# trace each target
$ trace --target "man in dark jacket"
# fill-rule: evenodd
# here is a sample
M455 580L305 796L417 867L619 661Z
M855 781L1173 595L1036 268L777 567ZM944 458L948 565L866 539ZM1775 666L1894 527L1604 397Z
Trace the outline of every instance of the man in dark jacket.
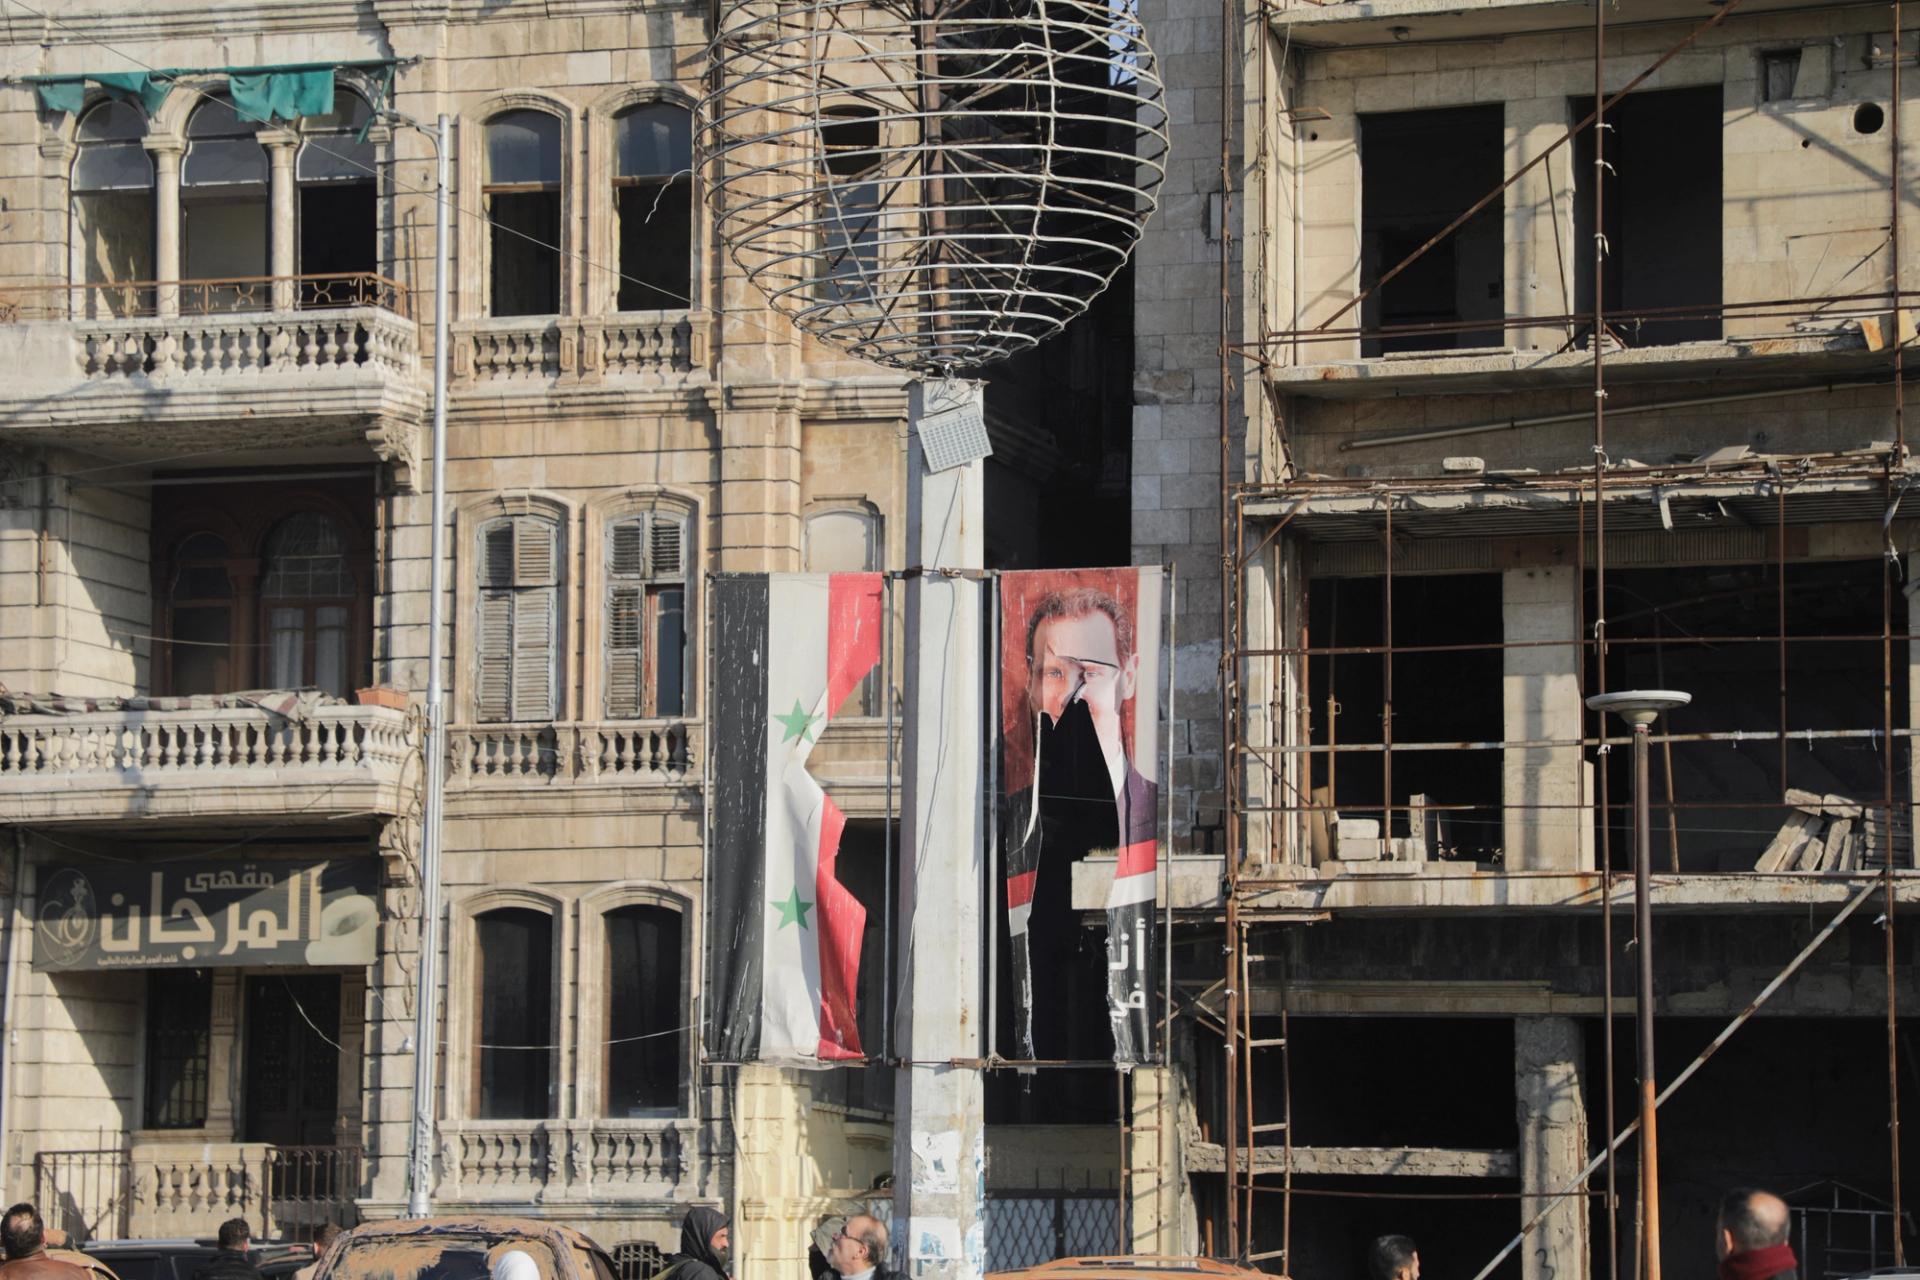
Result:
M223 1223L218 1230L218 1252L199 1267L193 1274L193 1280L261 1280L259 1271L249 1256L251 1245L250 1227L244 1218L234 1218Z
M670 1257L668 1267L657 1280L727 1280L730 1248L729 1220L718 1209L696 1205L688 1211L683 1220L680 1251Z
M1717 1217L1715 1240L1720 1280L1794 1280L1798 1262L1788 1241L1791 1219L1787 1204L1772 1193L1750 1188L1737 1188L1723 1196Z
M0 1225L0 1245L4 1245L5 1263L0 1265L0 1275L9 1280L88 1280L88 1274L83 1268L51 1258L46 1254L44 1225L36 1208L31 1203L19 1203L8 1209Z

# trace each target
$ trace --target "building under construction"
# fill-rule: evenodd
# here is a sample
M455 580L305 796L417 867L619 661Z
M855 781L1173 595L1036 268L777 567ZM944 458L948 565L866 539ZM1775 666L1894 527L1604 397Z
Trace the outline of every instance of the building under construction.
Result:
M1220 81L1246 108L1220 125L1222 402L1227 892L1180 961L1197 1094L1182 1154L1213 1247L1301 1276L1358 1276L1374 1235L1413 1235L1429 1273L1533 1279L1638 1276L1637 1140L1590 1164L1635 1118L1634 963L1651 943L1659 1087L1710 1055L1660 1109L1659 1205L1668 1267L1706 1270L1719 1194L1747 1183L1787 1195L1805 1275L1834 1277L1904 1260L1914 1229L1902 1206L1899 1095L1914 1088L1912 930L1895 931L1895 906L1913 902L1916 532L1904 399L1915 264L1914 161L1901 142L1920 17L1885 3L1473 0L1228 7ZM1634 785L1624 724L1586 709L1588 696L1637 687L1692 694L1653 729L1649 772L1652 939L1634 936Z

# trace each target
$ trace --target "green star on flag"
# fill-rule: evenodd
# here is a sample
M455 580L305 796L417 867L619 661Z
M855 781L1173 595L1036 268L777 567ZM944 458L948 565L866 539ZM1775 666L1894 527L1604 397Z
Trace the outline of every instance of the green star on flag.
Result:
M774 718L783 726L783 742L801 740L809 742L813 741L812 724L815 717L803 707L796 697L791 713L775 714Z
M781 912L781 920L778 927L783 928L790 924L796 924L804 930L809 927L805 914L816 904L801 899L796 887L785 901L774 900L773 904Z

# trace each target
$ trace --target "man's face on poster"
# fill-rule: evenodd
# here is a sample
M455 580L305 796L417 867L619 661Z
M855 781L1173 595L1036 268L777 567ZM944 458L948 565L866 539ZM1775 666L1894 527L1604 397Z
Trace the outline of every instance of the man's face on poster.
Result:
M1083 614L1047 619L1036 628L1033 640L1028 696L1033 709L1043 713L1053 725L1058 725L1067 708L1076 702L1086 703L1102 743L1116 746L1120 743L1122 706L1134 696L1138 664L1138 654L1121 655L1113 622L1104 612L1096 609Z

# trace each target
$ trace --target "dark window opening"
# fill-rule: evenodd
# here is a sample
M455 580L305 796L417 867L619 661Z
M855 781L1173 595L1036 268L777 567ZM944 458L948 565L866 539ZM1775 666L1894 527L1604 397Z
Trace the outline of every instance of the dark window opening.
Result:
M891 909L886 891L889 884L887 826L878 820L850 818L843 832L836 862L836 878L866 910L855 993L856 1018L861 1046L869 1060L863 1067L811 1073L812 1095L818 1100L888 1114L894 1110L894 1073L882 1060L886 1031L887 918ZM896 861L892 884L897 886L898 839L896 826L891 852ZM891 939L897 955L900 940L896 929Z
M668 104L651 104L628 111L616 119L615 212L619 227L620 277L616 305L621 311L679 309L690 305L693 228L691 120L687 110Z
M340 978L334 975L265 975L246 978L246 1071L242 1141L291 1145L326 1145L336 1141L334 1123L338 1113Z
M1760 57L1762 102L1789 101L1793 99L1802 55L1798 48L1763 52Z
M1609 335L1629 347L1716 340L1723 334L1718 308L1722 300L1722 87L1634 93L1607 111L1606 158L1604 299ZM1574 139L1576 311L1590 313L1593 306L1593 219L1594 130L1586 129ZM1569 108L1575 120L1593 111L1592 99L1575 99ZM1644 314L1665 309L1679 311L1671 320ZM1580 332L1584 341L1591 338L1590 324Z
M679 912L660 906L636 905L609 911L604 918L606 933L606 972L602 988L607 1000L604 1115L617 1118L665 1117L680 1113L684 1055L682 955L682 918Z
M1503 739L1503 580L1495 574L1400 577L1392 579L1394 646L1485 646L1462 650L1396 653L1393 657L1392 738L1398 744ZM1411 798L1425 796L1426 857L1491 862L1503 847L1502 766L1500 751L1415 750L1397 744L1391 759L1392 813L1378 833L1383 840L1411 836ZM1378 653L1311 657L1308 676L1312 744L1380 744L1384 743L1386 658ZM1329 855L1327 830L1335 817L1381 821L1387 759L1382 751L1335 752L1331 774L1325 751L1311 755L1311 841L1316 862ZM1326 578L1311 583L1309 633L1316 648L1378 647L1385 643L1385 578Z
M520 110L498 116L488 123L486 134L486 175L483 196L490 223L490 314L496 316L552 315L559 312L560 290L561 170L561 131L559 119L540 111Z
M269 534L261 589L269 687L282 689L312 687L342 697L370 672L354 669L352 623L358 592L335 524L319 513L305 512L285 518Z
M823 178L830 194L821 215L825 246L823 296L834 300L874 302L881 264L879 246L883 203L880 183L859 180L883 168L878 111L860 104L829 107L822 115L831 122L821 124Z
M202 105L188 122L188 148L181 167L180 216L182 278L187 281L218 281L222 284L183 288L180 304L183 311L219 311L266 308L271 298L257 283L270 273L269 243L270 225L267 154L257 137L261 123L241 118L226 98L216 98Z
M1372 286L1503 181L1504 107L1497 105L1366 115L1359 118L1362 183L1361 285ZM1453 325L1463 322L1497 320L1504 312L1504 259L1502 203L1496 200L1461 227L1442 239L1362 303L1363 327ZM1388 353L1496 346L1505 342L1501 329L1497 328L1416 332L1362 340L1362 355L1371 357Z
M1883 798L1885 758L1881 624L1883 567L1875 561L1786 564L1786 752L1776 737L1781 724L1778 569L1765 563L1607 573L1608 689L1669 688L1690 692L1693 703L1663 716L1655 733L1747 732L1752 740L1655 744L1651 764L1652 858L1656 871L1750 871L1795 811L1782 804L1788 789L1870 805ZM1630 866L1631 752L1616 750L1607 756L1612 850L1616 869ZM1906 729L1907 663L1898 657L1891 669L1894 732ZM1864 730L1860 738L1795 738L1795 731ZM1909 839L1903 814L1896 819L1894 844L1904 860ZM1862 814L1850 833L1881 824L1875 811ZM1905 739L1896 739L1896 777L1906 769ZM1599 616L1590 575L1586 617ZM1802 857L1825 859L1825 850L1807 849ZM1588 658L1588 688L1599 675Z
M165 970L147 974L147 1016L143 1126L149 1129L199 1129L207 1122L212 977L204 970Z
M526 908L505 908L484 913L475 919L477 1031L474 1089L474 1116L481 1119L541 1119L552 1115L553 1036L552 1015L552 916Z
M302 307L338 307L377 301L369 282L323 278L379 272L375 147L361 137L371 112L359 95L338 89L332 113L303 119L299 124L303 138L294 168L299 195L298 271L303 278L298 299Z
M212 533L200 533L183 540L174 556L175 572L168 602L168 642L160 648L166 675L166 692L176 695L225 693L233 689L232 587L228 572L228 550L224 541Z

